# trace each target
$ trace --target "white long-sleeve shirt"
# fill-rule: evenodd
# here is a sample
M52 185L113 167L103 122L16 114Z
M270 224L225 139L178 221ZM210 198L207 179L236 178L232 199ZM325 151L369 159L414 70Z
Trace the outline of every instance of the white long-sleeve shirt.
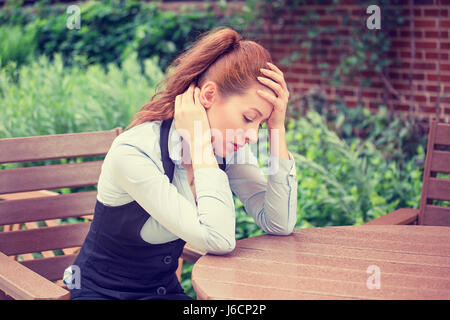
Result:
M185 168L181 166L181 137L176 130L173 120L169 133L168 148L170 157L175 164L172 184L164 173L159 142L161 120L143 123L124 132L115 139L104 161L99 179L97 200L107 206L117 206L136 201L150 216L140 231L140 235L144 241L153 244L165 243L180 238L199 250L215 254L226 254L235 248L235 210L232 192L241 200L247 213L253 217L257 225L269 234L286 235L291 233L296 223L297 191L296 169L292 154L289 153L290 159L277 158L270 156L268 161L278 161L278 169L266 178L247 145L226 158L226 172L218 168L201 168L194 170L194 177L197 205L190 188ZM235 162L235 157L246 160L243 164Z

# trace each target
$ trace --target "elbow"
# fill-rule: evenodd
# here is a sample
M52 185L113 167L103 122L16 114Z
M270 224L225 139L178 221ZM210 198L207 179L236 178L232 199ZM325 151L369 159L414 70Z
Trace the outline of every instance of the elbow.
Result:
M215 243L208 245L207 252L207 253L215 255L224 255L230 253L234 250L236 245L236 241L234 237L233 238L225 239L227 240L223 239L222 241L216 241Z
M292 234L293 230L294 230L294 226L290 227L288 227L282 230L281 231L279 234L280 235L287 236L291 234Z
M295 227L296 221L294 220L293 222L288 224L282 231L280 235L287 235L285 236L292 234L293 231Z
M291 234L293 232L293 228L287 228L285 229L281 229L274 231L269 231L266 233L273 235L283 236L287 236Z
M269 217L276 217L271 219L266 216L262 223L266 228L262 228L266 233L274 235L287 236L293 233L297 220L296 210L297 206L297 198L290 196L288 203L288 207L284 210L280 212L275 210L271 211ZM274 207L269 207L272 209Z
M296 224L282 225L276 225L272 224L266 229L268 230L263 230L268 234L274 235L285 236L289 235L293 232L295 225Z

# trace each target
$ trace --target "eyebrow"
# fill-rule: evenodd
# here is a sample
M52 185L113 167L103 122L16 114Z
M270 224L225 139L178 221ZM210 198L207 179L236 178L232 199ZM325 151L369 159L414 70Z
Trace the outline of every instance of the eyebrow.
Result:
M257 113L258 111L258 113L260 116L261 118L263 116L261 112L257 109L255 108L251 108L251 110L255 110ZM263 122L264 122L268 120L268 118L267 118L262 121Z

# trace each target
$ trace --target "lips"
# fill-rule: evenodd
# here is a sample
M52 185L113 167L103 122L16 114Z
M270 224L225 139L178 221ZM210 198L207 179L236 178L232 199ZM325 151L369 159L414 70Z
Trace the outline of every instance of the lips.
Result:
M240 145L233 143L234 149L234 151L236 151L244 145Z

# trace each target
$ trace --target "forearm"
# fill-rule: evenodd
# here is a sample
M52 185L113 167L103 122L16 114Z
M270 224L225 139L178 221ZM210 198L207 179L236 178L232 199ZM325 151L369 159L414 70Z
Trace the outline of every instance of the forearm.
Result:
M297 187L298 183L296 179L295 163L293 159L289 160L282 158L278 158L278 170L271 175L268 176L267 188L264 200L264 212L260 213L261 219L260 223L262 228L268 233L275 234L290 234L294 228L297 218L296 214L297 206Z
M284 127L282 128L272 128L274 129L269 128L269 143L270 145L269 149L270 151L270 155L273 156L285 159L289 159L289 156L286 141L285 129Z
M291 233L295 225L297 219L296 215L297 205L297 186L295 161L290 153L291 160L280 158L272 157L268 159L268 164L267 179L255 159L251 156L252 160L244 165L238 164L234 164L230 165L227 172L232 190L244 205L246 211L255 221L260 228L266 232L272 234L285 235Z
M194 172L195 178L195 184L198 206L194 205L183 195L177 189L169 180L151 158L141 152L133 146L122 144L109 151L109 157L102 170L103 174L109 173L112 180L123 193L127 193L134 200L157 222L169 232L176 235L200 250L216 254L222 254L232 251L235 245L235 215L233 198L226 173L221 170L217 170L210 168L203 168Z

